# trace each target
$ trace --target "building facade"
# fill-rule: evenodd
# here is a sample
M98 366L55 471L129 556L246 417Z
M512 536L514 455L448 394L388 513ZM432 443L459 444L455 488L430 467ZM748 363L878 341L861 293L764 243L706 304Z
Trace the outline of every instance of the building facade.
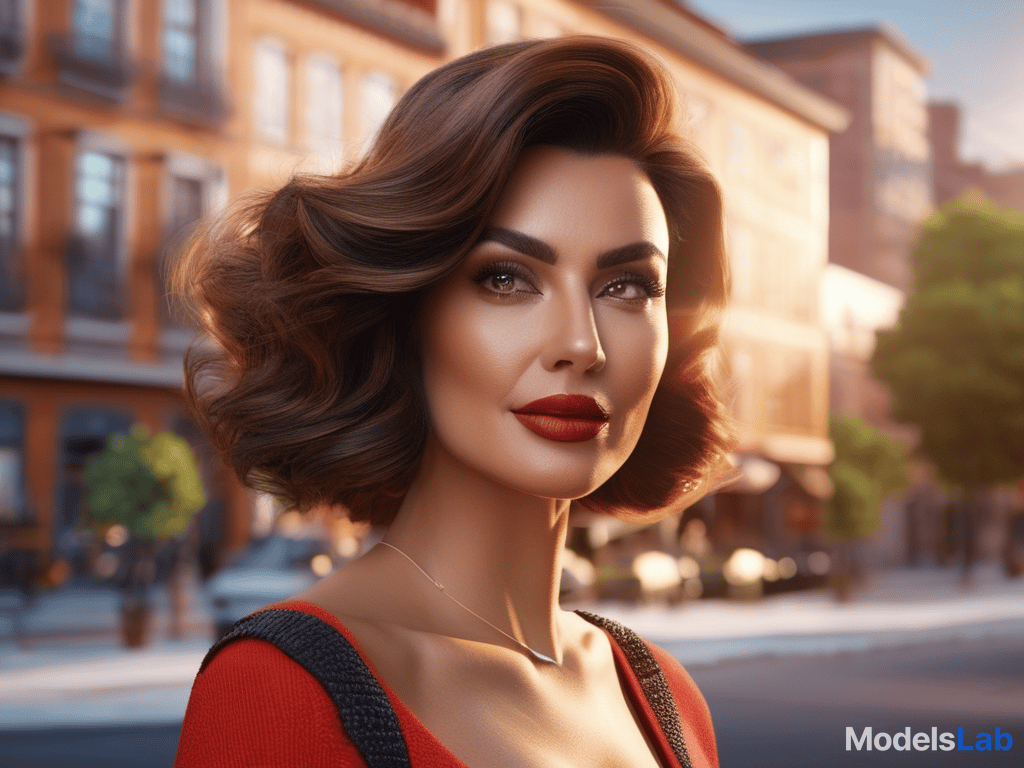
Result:
M847 107L852 118L847 130L833 137L830 148L832 173L830 186L831 218L829 245L830 261L906 291L911 288L912 277L908 256L919 226L933 209L931 158L924 80L930 65L895 29L882 25L817 34L749 41L746 47L808 86Z
M830 411L857 416L873 426L888 432L909 448L916 444L916 430L891 420L889 390L871 376L869 367L877 331L894 326L906 294L914 288L910 254L921 225L934 209L933 173L938 161L933 155L923 77L930 65L896 30L884 24L815 34L747 41L748 49L776 65L801 82L844 105L851 115L849 128L831 139L830 262L821 285L822 318L830 338ZM905 502L898 495L885 501L880 529L866 555L876 564L891 565L906 562L908 547Z
M125 0L54 0L50 2L5 2L0 68L0 173L3 186L3 242L0 256L0 442L3 548L31 549L40 555L39 566L64 562L64 576L86 574L91 546L83 532L84 461L113 433L138 422L154 431L169 429L196 438L180 394L182 355L192 335L166 303L166 256L197 219L225 202L231 139L225 123L232 107L225 74L228 4L222 0L177 0L142 4ZM248 501L198 443L208 484L218 505L241 509ZM206 531L215 546L246 534L217 524Z
M195 220L247 190L279 187L293 172L333 173L358 159L395 101L418 78L441 63L483 46L523 38L589 33L633 40L664 60L677 84L686 110L684 129L723 185L733 277L733 307L726 318L724 371L741 431L740 455L800 467L819 467L828 462L828 345L817 301L817 284L829 256L829 135L846 127L845 110L760 61L706 21L669 0L594 2L579 0L160 0L58 0L14 3L0 67L0 169L11 193L0 270L5 278L0 298L0 450L7 519L32 523L33 545L49 557L74 559L80 510L82 458L110 433L138 420L155 429L191 430L180 396L181 362L189 334L166 308L162 273L164 256ZM241 489L210 460L208 471L220 501L217 540L223 549L241 545L266 502Z

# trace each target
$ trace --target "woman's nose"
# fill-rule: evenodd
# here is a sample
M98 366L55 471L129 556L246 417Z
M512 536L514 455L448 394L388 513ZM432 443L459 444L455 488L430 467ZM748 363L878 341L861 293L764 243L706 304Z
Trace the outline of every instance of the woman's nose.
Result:
M592 305L588 295L577 297L565 297L561 300L552 301L551 308L549 342L545 351L545 366L551 371L570 366L581 371L596 372L604 367L606 360Z

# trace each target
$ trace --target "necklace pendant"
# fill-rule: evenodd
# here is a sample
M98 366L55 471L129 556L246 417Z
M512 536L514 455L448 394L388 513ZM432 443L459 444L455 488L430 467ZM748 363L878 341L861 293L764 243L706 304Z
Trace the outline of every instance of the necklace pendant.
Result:
M536 651L531 648L527 647L527 649L534 658L542 662L547 663L558 666L558 662L556 660Z

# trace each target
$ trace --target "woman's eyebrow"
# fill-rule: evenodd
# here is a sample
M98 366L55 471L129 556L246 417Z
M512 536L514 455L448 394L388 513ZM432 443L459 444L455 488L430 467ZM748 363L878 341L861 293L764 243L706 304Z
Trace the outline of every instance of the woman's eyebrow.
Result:
M557 257L553 249L543 241L520 232L501 227L490 227L485 229L480 238L479 243L491 241L501 244L527 256L534 258L548 264L555 264Z
M488 227L482 234L477 243L494 242L510 248L522 254L548 264L556 264L557 255L550 245L541 240L517 231L501 227ZM620 264L641 260L654 256L667 262L667 257L651 242L641 241L612 249L604 252L598 256L596 263L597 268L604 269L616 266Z
M642 241L611 249L598 256L596 264L599 269L604 269L626 263L646 259L653 256L667 262L667 257L659 248L649 241Z

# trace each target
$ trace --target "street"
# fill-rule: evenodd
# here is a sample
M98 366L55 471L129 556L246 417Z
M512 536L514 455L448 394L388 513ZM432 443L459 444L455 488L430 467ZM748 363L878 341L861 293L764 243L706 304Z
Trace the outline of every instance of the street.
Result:
M689 670L706 696L713 714L722 768L820 768L899 768L1024 766L1024 634L946 642L833 656L739 659ZM953 732L962 726L966 744L974 744L973 734L992 733L997 726L1014 737L1010 752L929 751L845 751L846 726L853 726L859 738L865 726L891 735L910 727L912 732Z
M867 768L993 767L1024 766L1024 634L934 643L829 656L736 659L690 670L709 701L715 721L722 768ZM0 768L159 768L172 766L179 726L113 726L0 732ZM912 733L964 729L964 734L992 733L997 726L1014 737L1009 752L845 751L846 726L894 734L909 726Z

